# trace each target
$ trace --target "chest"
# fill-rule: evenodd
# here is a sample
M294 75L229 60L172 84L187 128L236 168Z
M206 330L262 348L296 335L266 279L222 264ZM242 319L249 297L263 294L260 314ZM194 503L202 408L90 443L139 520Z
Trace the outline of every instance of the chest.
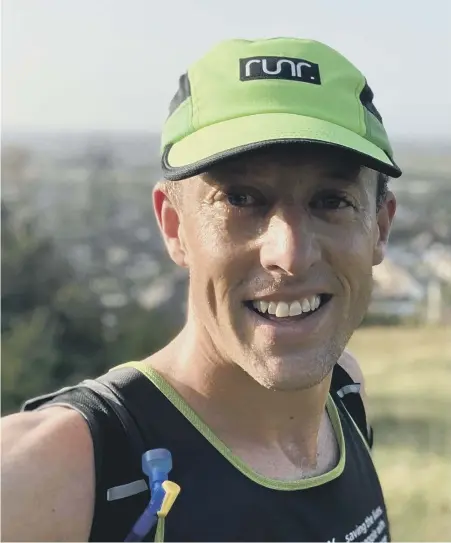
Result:
M229 449L247 466L254 472L260 474L266 478L284 481L295 481L318 476L333 470L340 460L340 448L330 421L326 419L324 426L318 437L317 455L309 459L305 458L298 444L287 442L271 448L248 446L242 443L234 443Z
M294 490L269 488L264 486L265 481L256 482L237 472L233 474L226 469L222 473L217 470L211 473L207 469L202 477L198 476L195 486L190 474L179 476L182 492L166 521L166 541L362 541L390 541L388 520L383 498L378 485L369 474L358 474L356 470L344 469L340 475L330 480L328 474L321 476L317 486L309 486L314 479L307 480L305 487Z

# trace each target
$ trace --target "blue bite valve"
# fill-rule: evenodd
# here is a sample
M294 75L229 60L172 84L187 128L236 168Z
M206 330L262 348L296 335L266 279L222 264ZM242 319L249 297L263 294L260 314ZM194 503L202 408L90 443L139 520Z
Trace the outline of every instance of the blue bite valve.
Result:
M145 452L142 456L142 471L149 477L149 488L152 488L153 485L158 482L162 482L168 479L169 472L172 470L172 455L167 449L153 449Z
M174 483L168 480L169 473L172 469L172 457L170 452L165 449L153 449L145 452L142 456L142 470L147 476L149 480L149 489L151 496L150 502L129 533L125 541L142 541L150 531L157 521L159 516L166 516L181 489Z

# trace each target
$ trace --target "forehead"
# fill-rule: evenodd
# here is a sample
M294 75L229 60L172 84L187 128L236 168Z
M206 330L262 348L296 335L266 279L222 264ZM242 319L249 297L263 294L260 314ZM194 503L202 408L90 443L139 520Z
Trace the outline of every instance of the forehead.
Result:
M267 182L277 182L281 175L286 179L298 180L303 177L318 178L324 177L329 178L338 178L347 181L354 181L358 179L362 171L367 169L361 167L356 154L339 148L315 144L289 144L285 145L273 145L226 160L213 167L203 176L204 180L213 179L217 182L229 182L235 180L263 180Z

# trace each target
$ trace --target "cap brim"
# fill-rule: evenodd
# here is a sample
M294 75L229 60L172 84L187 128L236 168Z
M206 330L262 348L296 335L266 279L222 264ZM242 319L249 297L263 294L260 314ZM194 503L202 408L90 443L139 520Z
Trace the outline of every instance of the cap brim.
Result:
M253 150L275 144L294 143L314 143L343 148L358 154L362 165L396 178L401 176L402 172L384 151L358 134L343 127L324 120L294 114L274 113L267 113L232 119L202 128L173 145L169 145L163 150L162 165L164 177L169 180L181 180L204 172L222 160Z

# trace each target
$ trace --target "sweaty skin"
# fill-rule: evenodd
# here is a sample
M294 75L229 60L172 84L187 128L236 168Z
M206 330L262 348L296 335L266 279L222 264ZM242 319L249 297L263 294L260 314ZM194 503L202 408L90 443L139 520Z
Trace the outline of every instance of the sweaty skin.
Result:
M325 407L333 365L339 361L356 381L362 381L360 368L345 346L367 310L372 288L372 267L382 261L397 202L391 192L376 212L376 172L358 166L347 154L324 148L306 151L275 148L258 153L245 155L205 174L183 182L180 199L163 183L154 190L155 213L172 261L190 271L187 325L170 344L146 361L163 375L235 454L261 475L288 480L320 474L329 470L337 463L337 444ZM16 414L2 419L2 539L6 541L88 541L95 499L93 447L87 424L76 411L55 406L38 412ZM285 324L259 316L252 308L252 300L293 300L323 292L330 297L317 313Z

